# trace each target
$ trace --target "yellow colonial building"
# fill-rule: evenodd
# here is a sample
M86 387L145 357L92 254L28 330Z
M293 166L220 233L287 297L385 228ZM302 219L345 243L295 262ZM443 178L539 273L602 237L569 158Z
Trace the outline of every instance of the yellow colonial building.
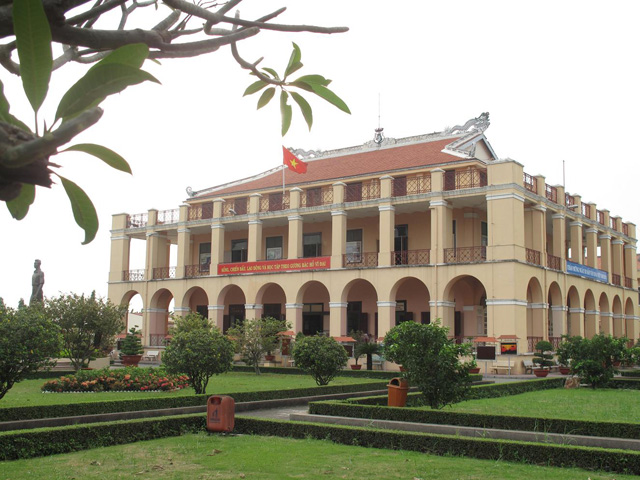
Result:
M639 335L636 247L636 225L611 214L607 209L545 182L545 176L528 174L517 161L497 158L484 133L489 123L485 114L447 131L400 139L384 138L378 129L374 140L361 146L330 151L292 151L309 166L306 174L297 174L279 167L256 176L190 193L190 197L176 210L113 215L109 293L112 302L127 304L136 293L142 297L144 342L147 347L160 347L167 332L170 303L175 314L198 311L224 330L238 319L264 316L286 317L296 332L323 332L337 338L356 328L379 338L400 321L430 322L439 318L455 338L486 337L515 341L518 353L531 352L538 340L547 339L556 344L563 334L590 336L600 332L637 339ZM131 241L146 242L146 267L140 270L130 270Z

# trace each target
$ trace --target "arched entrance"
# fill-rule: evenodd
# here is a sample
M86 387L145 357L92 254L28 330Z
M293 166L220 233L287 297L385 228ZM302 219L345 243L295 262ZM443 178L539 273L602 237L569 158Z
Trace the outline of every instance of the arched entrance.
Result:
M495 325L496 318L492 318L494 325L489 325L485 287L476 277L464 275L453 279L445 289L444 297L446 301L439 307L444 325L450 327L449 335L455 338L457 342L462 342L464 337L483 336L489 333L493 333L497 327L502 331L503 325ZM506 328L511 330L510 326Z
M527 288L527 352L533 352L536 344L547 336L546 327L546 321L545 310L547 306L544 302L544 298L542 288L538 279L534 277L530 279Z

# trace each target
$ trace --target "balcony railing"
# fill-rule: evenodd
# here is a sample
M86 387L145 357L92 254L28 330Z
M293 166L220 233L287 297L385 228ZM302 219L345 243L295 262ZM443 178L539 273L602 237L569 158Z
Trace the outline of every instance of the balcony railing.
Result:
M552 255L553 254L547 254L547 268L559 271L561 270L561 261L560 257Z
M629 228L628 224L624 223L622 225L622 233L627 236L629 236Z
M191 221L205 219L209 219L213 217L213 202L206 202L189 206L187 215L188 221Z
M540 336L541 337L535 336L527 336L528 348L527 352L534 352L535 350L535 345L540 341L544 340L544 338Z
M528 248L526 248L526 262L531 264L540 265L541 265L541 255L540 251L535 250Z
M611 277L611 283L614 285L621 286L621 276L618 274L613 274L612 272Z
M537 194L537 178L536 178L525 172L523 172L523 181L525 189Z
M609 222L609 226L611 229L616 230L616 219L611 217L610 216Z
M602 225L606 224L605 223L605 216L603 211L597 210L596 211L596 221Z
M142 214L127 215L127 229L132 228L139 228L146 227L148 223L148 213L140 213Z
M283 194L281 193L272 193L265 196L260 199L260 212L266 212L279 211L286 210L290 208L290 198L288 193Z
M413 175L413 176L394 178L392 186L392 197L398 197L427 193L431 191L431 177L428 173L424 175Z
M632 278L626 277L624 279L624 283L626 288L633 288Z
M343 255L343 267L348 268L353 268L376 267L378 264L378 252L371 252L369 253L351 253Z
M166 334L150 334L149 342L149 346L154 347L165 346L165 340Z
M391 253L391 259L392 265L428 265L430 262L430 249L424 249L422 250L400 251L395 251Z
M186 278L190 278L209 275L210 271L210 264L198 264L194 265L189 265L185 266L185 271L184 275Z
M567 193L565 193L565 206L570 207L576 204L573 196Z
M552 345L553 352L554 351L556 351L558 347L562 342L562 337L552 336L549 337L549 341Z
M179 219L179 209L173 209L167 210L159 211L157 215L157 225L164 224L173 224L178 223Z
M446 171L444 179L444 189L448 191L462 189L482 187L487 186L487 174L486 170L474 169L467 169L469 170L453 171Z
M380 198L380 183L378 179L373 179L368 181L349 184L346 185L345 198L345 202L355 202Z
M558 203L557 194L557 188L548 184L545 184L545 194L547 199L555 203Z
M473 247L464 247L444 249L444 259L445 263L468 263L486 261L486 247L482 246L475 246Z
M176 278L176 267L154 267L153 270L153 280L167 279L171 279Z
M301 207L311 207L325 205L331 205L333 202L333 189L330 185L325 187L313 188L306 189L306 190L302 192L300 200Z
M582 203L581 206L581 211L582 215L588 218L590 218L591 214L591 206L588 204Z
M122 272L122 280L125 281L143 281L145 276L145 270L143 269L138 269L136 270L126 270Z
M224 204L223 211L223 217L229 217L237 215L243 215L247 214L248 208L248 198L238 198L236 199L232 199L228 201Z

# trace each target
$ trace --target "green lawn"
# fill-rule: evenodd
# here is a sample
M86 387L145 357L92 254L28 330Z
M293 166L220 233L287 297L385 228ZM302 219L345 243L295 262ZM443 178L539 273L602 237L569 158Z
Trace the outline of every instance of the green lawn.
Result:
M415 452L369 449L362 447L337 445L321 440L297 440L274 437L244 436L227 436L195 434L176 438L162 439L27 460L0 462L0 478L14 480L44 478L51 480L74 479L238 479L275 480L291 478L302 479L358 479L447 480L451 479L498 480L546 479L553 480L580 480L631 479L637 476L611 475L576 469L564 469L503 462L470 459L459 457L438 457Z
M127 392L119 393L115 392L99 393L42 393L40 388L47 380L27 380L17 383L0 401L0 408L19 406L48 405L115 400L157 397L194 395L194 391L190 388L172 392ZM307 388L317 386L311 376L303 375L261 374L235 372L212 377L208 384L207 393L211 395L229 393L274 390L282 390L298 388ZM346 384L379 382L383 383L386 381L367 378L337 377L329 385L342 385Z
M459 403L444 409L460 412L537 417L613 422L640 423L640 390L595 389L586 388L574 389L563 389L559 388L504 397L488 399L471 400Z

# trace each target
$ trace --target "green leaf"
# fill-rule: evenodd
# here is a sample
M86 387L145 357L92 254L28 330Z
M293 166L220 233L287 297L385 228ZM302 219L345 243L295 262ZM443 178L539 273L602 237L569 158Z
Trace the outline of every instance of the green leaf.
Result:
M281 135L284 137L290 128L292 116L292 107L287 103L288 99L288 93L283 90L280 97L280 107L282 120Z
M296 43L293 43L293 50L290 57L288 64L285 71L285 78L299 69L303 66L301 62L301 53L300 49Z
M103 146L95 144L76 144L62 151L77 151L86 153L94 156L100 159L113 168L130 174L132 173L129 165L124 158L115 152Z
M255 93L259 91L263 88L267 86L268 84L262 80L259 80L255 82L248 86L243 95L244 96L250 95Z
M271 68L265 67L262 69L272 75L273 78L277 80L280 80L278 73L273 69Z
M46 98L52 69L51 30L41 0L20 0L13 3L13 27L16 38L16 42L20 67L20 73L25 93L34 111L37 112Z
M56 119L67 118L78 114L90 107L98 104L108 96L122 91L129 86L137 84L147 80L160 83L155 77L144 71L126 64L107 63L101 65L97 65L92 68L77 82L67 91L61 100L56 113Z
M265 106L273 97L275 93L275 87L271 87L263 92L259 100L257 105L257 109L259 109Z
M311 130L313 122L313 118L311 106L309 104L302 96L295 92L290 92L291 96L298 105L308 126L309 130Z
M98 217L94 206L87 194L77 185L73 182L59 175L59 177L71 203L73 214L76 222L85 232L85 239L82 244L88 244L94 239L98 229Z
M321 85L317 84L311 84L314 93L327 101L346 113L350 114L351 113L348 107L345 102L329 89Z
M111 63L124 64L139 69L142 65L148 56L149 52L148 46L146 44L139 43L122 46L116 49L90 68L95 68L100 65Z
M332 81L329 79L327 79L321 75L311 74L313 75L305 75L298 78L293 82L303 82L307 84L318 84L327 87Z
M13 218L17 220L22 220L27 215L30 205L35 201L35 186L30 184L23 184L20 193L15 199L5 202Z
M10 105L6 97L5 97L3 89L4 89L2 82L0 80L0 121L16 126L23 130L27 132L31 132L28 126L15 117L9 113Z

